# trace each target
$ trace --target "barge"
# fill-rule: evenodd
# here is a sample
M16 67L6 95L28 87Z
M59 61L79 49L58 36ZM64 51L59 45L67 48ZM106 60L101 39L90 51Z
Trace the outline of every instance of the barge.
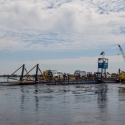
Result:
M104 81L98 80L72 80L70 81L54 81L56 82L52 81L36 81L36 84L40 84L53 85L73 85L76 84L74 85L81 84L95 84L108 83L115 83L115 81L108 80Z
M33 81L13 81L9 82L0 82L0 86L8 86L21 85L30 85L37 84Z

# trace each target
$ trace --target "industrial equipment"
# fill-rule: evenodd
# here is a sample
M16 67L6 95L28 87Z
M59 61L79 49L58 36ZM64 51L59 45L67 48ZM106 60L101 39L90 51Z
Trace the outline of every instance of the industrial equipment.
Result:
M106 69L108 69L108 59L104 58L98 58L98 71L97 80L101 80L101 82L104 77L106 80ZM102 75L105 74L105 76ZM102 55L101 53L100 55ZM104 53L104 52L103 51L103 53ZM101 76L100 77L100 75L101 75Z
M120 68L119 71L119 81L121 81L123 83L125 80L125 72L124 71L120 71ZM124 63L125 61L125 55L120 45L118 43L118 46L120 50L123 57Z
M53 77L52 71L50 70L47 70L43 71L43 77L45 81L51 81Z
M120 82L124 83L125 79L125 72L121 71L123 72L120 72L119 77Z
M120 45L118 43L118 46L120 50L124 60L125 62L125 55Z
M93 77L92 76L92 72L87 72L87 78Z

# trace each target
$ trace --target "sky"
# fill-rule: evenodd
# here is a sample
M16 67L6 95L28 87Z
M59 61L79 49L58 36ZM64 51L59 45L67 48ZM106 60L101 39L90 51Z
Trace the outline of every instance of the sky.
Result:
M97 72L97 61L99 57L101 57L100 53L105 50L105 58L109 58L109 66L107 71L111 73L114 72L118 72L119 68L125 72L125 63L118 47L119 43L125 53L125 0L74 0L0 0L0 64L0 74L10 74L13 72L23 64L27 65L26 66L27 70L29 70L38 63L42 71L50 69L58 70L63 72L70 73L74 73L75 70L81 70L89 72Z

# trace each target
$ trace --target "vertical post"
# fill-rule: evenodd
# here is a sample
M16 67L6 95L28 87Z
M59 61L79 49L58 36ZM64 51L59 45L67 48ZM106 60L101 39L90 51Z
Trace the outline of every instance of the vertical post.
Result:
M102 80L103 72L103 68L101 68L101 82Z
M20 77L20 81L22 81L24 73L25 65L24 63L22 67L22 72Z
M69 73L68 75L68 85L69 83Z
M99 58L98 60L98 72L97 70L98 73L95 74L95 77L98 82L99 73Z
M38 74L39 64L37 64L36 67L36 71L35 82L38 81Z
M119 75L121 71L119 68L118 71Z
M60 74L59 76L59 82L60 80Z
M105 71L105 79L106 81L106 76L107 76L106 72L106 68Z

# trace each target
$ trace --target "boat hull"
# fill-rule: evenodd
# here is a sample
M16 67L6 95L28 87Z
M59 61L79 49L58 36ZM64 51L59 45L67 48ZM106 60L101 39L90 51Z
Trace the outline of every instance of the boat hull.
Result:
M77 81L79 80L74 80L72 81L60 81L52 82L40 81L36 82L36 84L40 84L53 85L65 85L78 84L97 84L104 83L102 81L94 80L85 80Z
M0 86L8 86L21 85L30 85L37 84L33 81L14 81L12 82L2 82L1 81Z

